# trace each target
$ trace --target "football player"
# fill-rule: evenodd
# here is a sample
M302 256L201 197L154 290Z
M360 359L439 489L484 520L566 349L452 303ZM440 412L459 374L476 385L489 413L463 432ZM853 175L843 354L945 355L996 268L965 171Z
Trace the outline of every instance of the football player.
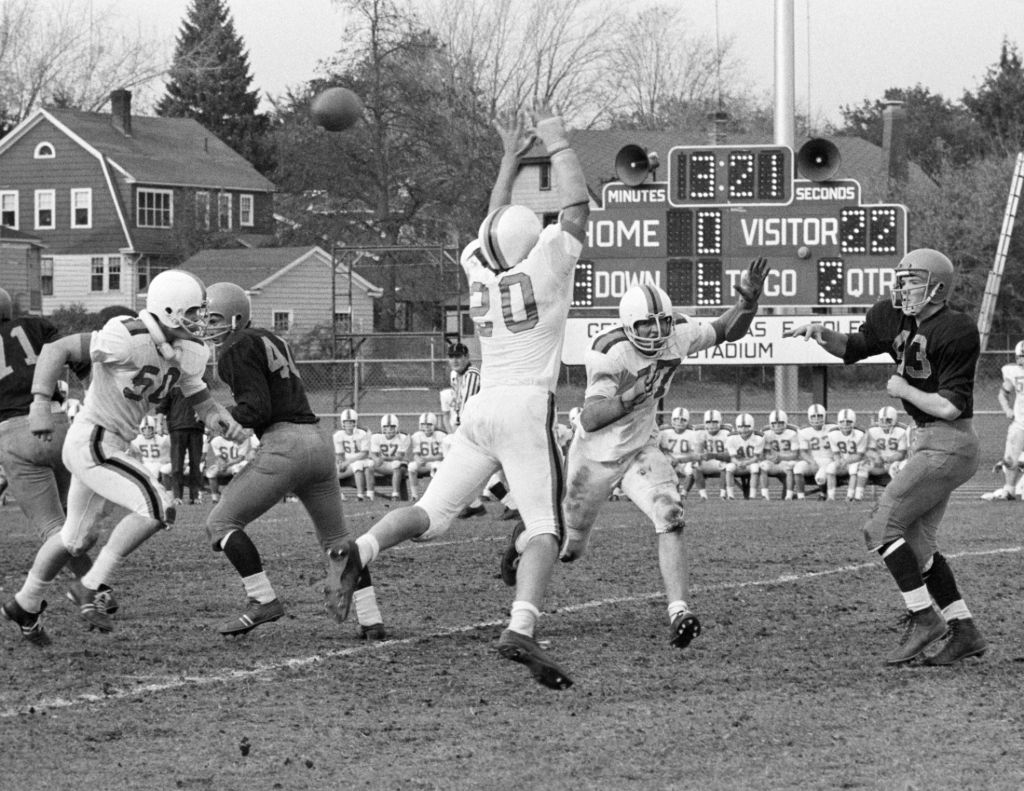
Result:
M736 432L731 434L726 440L726 448L731 460L725 464L726 488L726 499L735 500L736 481L741 480L745 494L753 495L759 481L763 456L765 451L765 436L755 432L754 417L748 413L742 413L737 416L735 424Z
M708 476L721 478L730 459L725 443L731 432L728 427L723 426L721 412L717 410L708 410L703 413L703 427L696 432L696 449L699 456L699 462L694 464L692 470L696 487L701 500L708 500L705 480ZM726 499L726 490L724 485L720 485L720 498Z
M833 455L828 442L828 435L833 427L826 424L827 414L825 407L820 404L812 404L807 411L809 425L798 429L798 438L800 457L793 467L794 486L797 500L805 499L806 479L812 476L819 489L827 485L827 467L833 460Z
M829 447L833 458L826 468L827 498L830 502L835 500L839 482L844 480L848 481L847 501L854 499L856 477L859 463L864 457L867 447L866 433L856 426L856 413L849 409L841 409L837 415L837 427L829 432L828 437Z
M741 276L736 304L710 323L696 322L674 312L669 296L654 284L630 287L619 301L620 324L596 336L584 358L588 381L579 430L570 447L568 470L569 489L565 501L567 539L561 558L570 563L584 554L595 519L616 481L621 480L622 491L652 522L657 538L658 563L666 595L670 645L682 650L700 633L700 621L689 605L689 574L683 503L678 491L678 477L669 459L660 448L656 422L658 401L666 395L674 374L688 355L744 336L754 316L768 266L766 259L758 258Z
M974 319L947 306L954 277L953 263L941 252L920 248L905 255L897 265L891 299L879 301L870 309L857 333L844 334L814 323L799 325L784 335L811 339L848 364L882 352L890 354L897 365L887 384L888 396L901 399L904 410L915 422L914 451L883 492L864 529L869 549L878 553L895 580L910 617L901 644L886 658L889 664L903 664L923 655L930 646L948 633L948 639L937 653L925 657L926 664L945 665L985 653L988 647L958 589L952 569L938 548L937 532L952 491L971 478L979 467L979 442L972 425L974 380L980 352L980 338Z
M170 440L167 435L157 435L156 428L158 424L154 415L146 415L140 424L139 429L140 433L130 444L133 453L151 473L155 479L166 483L166 479L162 477L171 467Z
M761 494L764 500L770 500L768 485L769 476L783 480L786 500L795 499L794 469L799 457L799 439L796 429L789 425L787 412L780 410L774 410L769 415L769 429L765 434L764 450L765 458L761 466L760 479Z
M222 487L228 484L254 457L259 445L259 439L254 434L247 437L241 442L233 442L223 437L214 436L210 438L204 473L210 489L212 502L216 503L220 501Z
M233 479L211 511L206 525L213 551L222 552L240 576L247 600L245 611L216 627L221 635L241 635L262 624L278 620L285 611L265 571L259 552L246 528L290 493L296 495L312 520L319 545L329 558L325 605L338 622L346 620L354 598L361 635L366 639L384 639L385 633L369 574L362 574L351 592L337 594L337 578L345 564L351 533L344 520L333 447L317 428L318 419L311 409L303 383L286 341L269 331L251 326L251 308L248 295L237 284L222 282L209 286L209 338L218 350L218 376L231 390L235 403L230 411L239 424L255 433L260 443L253 457ZM246 433L229 439L240 441L246 437Z
M436 429L437 417L433 412L427 412L420 415L419 420L419 430L412 435L411 440L412 457L408 465L409 485L409 496L414 501L419 499L419 476L426 475L433 478L436 474L444 457L443 446L447 433Z
M146 540L175 521L172 496L128 450L142 419L176 382L200 418L215 431L238 440L245 431L224 407L214 401L202 379L210 352L203 342L207 313L206 291L200 279L180 269L158 273L148 285L146 307L138 316L113 317L97 332L72 335L46 344L39 355L32 384L33 401L29 414L29 430L44 442L54 442L56 422L52 399L56 383L66 364L91 362L91 378L81 411L67 432L62 458L72 475L65 525L41 547L24 584L3 609L24 629L36 622L51 583L69 559L95 544L99 517L110 502L130 512L113 529L89 572L72 583L70 594L83 620L100 631L112 631L112 621L99 595L102 585L108 585L120 563Z
M400 431L399 421L396 415L388 413L382 416L380 423L381 431L371 435L369 448L372 466L366 470L368 497L374 499L376 477L385 478L391 485L390 500L397 501L401 499L401 485L406 476L411 446L410 435Z
M989 501L1014 500L1017 483L1020 473L1020 459L1024 449L1024 396L1020 395L1024 392L1024 340L1017 342L1014 350L1015 362L1001 367L1002 382L997 396L1000 406L1010 423L1007 429L1002 466L1004 485L992 492L981 495L983 499Z
M525 665L540 684L562 690L573 684L567 673L541 647L533 636L562 538L562 463L552 430L555 416L554 396L567 317L572 297L573 274L585 237L590 198L582 168L568 141L562 121L545 105L536 109L536 131L551 160L552 180L563 208L558 221L543 228L535 213L525 207L510 205L512 183L522 155L533 144L521 118L497 123L504 150L489 209L476 240L463 251L461 262L472 293L472 318L478 328L482 361L481 389L463 409L450 451L427 491L415 505L393 510L356 541L361 562L354 568L371 563L381 550L417 536L427 539L444 534L461 508L470 502L498 469L503 469L513 492L529 493L520 506L523 529L513 531L521 556L509 625L497 642L501 657Z
M904 459L908 449L908 438L906 428L897 424L898 413L893 406L884 406L878 412L875 425L870 426L866 432L866 447L865 458L858 466L853 500L862 501L867 483L871 482L879 485L887 483L890 476L889 471L893 464Z
M372 489L372 480L367 483L366 470L373 467L373 461L369 458L370 432L358 426L358 413L353 409L343 409L339 416L340 428L332 435L339 481L352 479L358 501L364 501L368 488Z
M668 454L679 481L678 491L684 499L693 481L693 466L701 459L697 446L697 432L690 424L690 413L685 407L675 407L670 415L670 426L660 432L659 439L660 448Z

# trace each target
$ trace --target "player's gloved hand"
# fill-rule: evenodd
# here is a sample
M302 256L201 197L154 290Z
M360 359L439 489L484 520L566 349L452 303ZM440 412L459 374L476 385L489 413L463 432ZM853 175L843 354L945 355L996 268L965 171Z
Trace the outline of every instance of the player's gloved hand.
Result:
M52 435L54 428L54 423L52 409L50 401L32 401L29 407L29 429L32 434L42 440L48 442L52 439Z
M562 118L554 113L553 109L548 103L544 102L536 106L533 112L535 123L535 132L544 144L549 154L553 154L570 147Z
M741 276L740 284L733 286L743 299L743 305L744 309L754 308L762 293L765 280L770 271L767 259L762 256L753 260L746 271Z
M589 541L589 531L585 532L571 528L567 530L567 539L560 555L561 562L569 563L578 559L584 555Z
M245 440L249 435L249 431L228 415L226 419L223 417L218 417L214 431L232 442L239 443Z

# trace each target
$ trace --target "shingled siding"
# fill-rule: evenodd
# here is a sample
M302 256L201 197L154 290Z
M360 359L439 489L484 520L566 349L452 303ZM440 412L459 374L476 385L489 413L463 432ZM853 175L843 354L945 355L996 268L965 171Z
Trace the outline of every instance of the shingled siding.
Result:
M270 329L274 327L274 314L278 312L291 312L291 324L287 332L291 335L301 335L319 326L330 326L332 321L331 278L330 268L314 258L292 269L266 286L258 293L252 294L253 324ZM370 332L373 327L373 301L358 285L354 285L352 291L352 311L354 318L354 332ZM338 313L347 313L349 306L348 279L341 275L336 282L337 295L334 307Z
M136 297L135 272L129 258L114 251L103 255L104 263L103 290L92 291L92 255L59 256L54 258L53 279L53 294L42 297L43 314L48 315L58 308L81 304L91 313L111 305L121 305L132 306ZM108 289L107 268L111 258L120 260L119 288L115 290Z
M3 190L19 190L19 229L36 235L46 246L46 255L57 255L95 250L117 251L127 244L99 161L44 119L20 138L3 157ZM90 188L92 192L91 228L71 229L71 192L72 188ZM36 229L35 224L35 190L50 189L55 191L54 229ZM36 159L33 154L41 142L51 143L56 156L51 159Z

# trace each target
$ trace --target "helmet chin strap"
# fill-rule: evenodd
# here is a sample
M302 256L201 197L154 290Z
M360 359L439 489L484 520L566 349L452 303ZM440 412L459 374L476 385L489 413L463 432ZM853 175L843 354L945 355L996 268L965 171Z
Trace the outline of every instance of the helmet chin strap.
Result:
M167 340L164 332L158 321L152 314L145 310L139 312L139 317L145 325L150 334L162 357L167 360L177 360L177 353Z

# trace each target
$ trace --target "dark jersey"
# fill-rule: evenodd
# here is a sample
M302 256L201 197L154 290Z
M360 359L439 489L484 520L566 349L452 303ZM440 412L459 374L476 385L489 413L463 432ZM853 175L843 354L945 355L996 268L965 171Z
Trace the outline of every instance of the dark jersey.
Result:
M28 414L30 405L33 399L31 388L38 356L44 344L57 340L59 336L57 329L46 319L34 316L25 316L14 320L0 322L0 337L2 341L0 348L0 421ZM75 365L75 372L83 377L88 374L89 364ZM55 390L53 397L55 401L63 400L59 390Z
M230 388L236 403L230 410L233 417L244 427L252 428L259 437L271 425L280 422L312 424L319 422L309 405L305 389L286 342L266 329L248 328L231 333L218 354L218 372L220 377Z
M979 333L973 320L967 315L946 307L919 324L917 317L905 315L886 300L877 303L870 309L858 332L849 335L844 362L848 364L879 353L888 353L896 362L896 373L917 389L929 393L939 393L960 410L962 419L973 417L973 393L976 368L980 353ZM919 424L933 422L938 419L904 400L903 405L906 412Z

